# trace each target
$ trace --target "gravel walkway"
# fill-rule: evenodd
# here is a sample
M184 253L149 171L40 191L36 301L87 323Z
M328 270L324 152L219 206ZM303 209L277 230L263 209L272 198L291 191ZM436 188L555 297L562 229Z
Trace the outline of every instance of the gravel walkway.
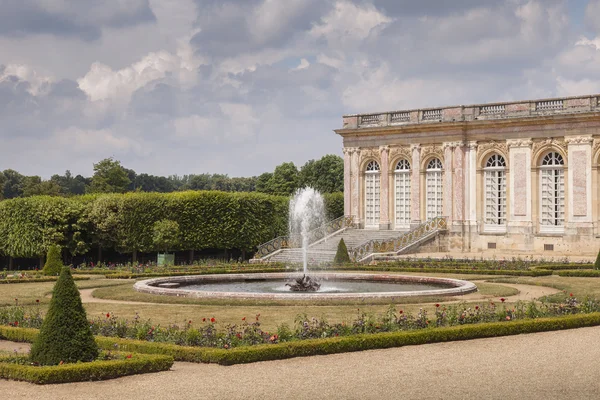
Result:
M300 358L227 367L176 362L172 371L124 378L108 381L42 386L19 382L0 381L1 397L9 399L164 399L361 399L567 399L600 399L600 346L595 345L600 337L600 327L418 346L324 356Z

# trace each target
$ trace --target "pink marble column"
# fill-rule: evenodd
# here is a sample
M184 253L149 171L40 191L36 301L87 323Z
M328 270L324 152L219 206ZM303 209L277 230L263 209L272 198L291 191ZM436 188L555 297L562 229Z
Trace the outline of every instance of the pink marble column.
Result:
M457 145L454 149L454 154L453 165L454 169L453 190L453 218L455 222L464 222L465 199L464 198L464 173L465 151L464 143L457 143Z
M389 146L380 146L379 148L381 161L380 170L380 229L384 230L388 230L390 225L389 216Z
M420 153L421 147L417 144L411 146L412 155L411 170L411 225L413 226L421 224L420 205Z
M351 184L352 188L351 195L351 214L354 218L355 223L359 223L359 210L360 176L359 165L360 149L354 148L352 152L351 159Z
M344 160L344 215L346 216L350 215L351 211L351 148L343 148Z
M444 155L444 164L443 187L443 216L447 217L450 224L453 216L453 192L452 188L453 184L453 157L454 143L443 143Z

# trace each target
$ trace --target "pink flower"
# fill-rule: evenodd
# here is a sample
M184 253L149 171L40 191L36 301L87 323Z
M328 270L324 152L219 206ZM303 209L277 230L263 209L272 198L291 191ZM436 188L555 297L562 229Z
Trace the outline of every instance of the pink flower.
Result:
M511 317L510 316L506 316L506 320L509 321L511 320Z

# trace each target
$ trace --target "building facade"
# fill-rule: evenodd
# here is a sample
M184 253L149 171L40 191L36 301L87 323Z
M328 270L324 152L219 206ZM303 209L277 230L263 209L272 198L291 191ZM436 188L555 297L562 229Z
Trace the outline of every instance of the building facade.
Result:
M343 128L334 131L343 137L344 155L344 203L346 215L352 215L361 228L370 229L407 231L434 217L445 216L448 223L448 250L453 251L472 252L501 251L507 254L596 255L600 247L600 190L598 170L600 162L600 95L375 113L343 116Z

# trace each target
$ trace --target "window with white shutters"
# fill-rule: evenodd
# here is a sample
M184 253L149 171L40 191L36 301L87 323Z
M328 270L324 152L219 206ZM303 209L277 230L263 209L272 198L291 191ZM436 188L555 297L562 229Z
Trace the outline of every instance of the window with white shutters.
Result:
M395 184L395 228L397 229L410 228L410 209L411 205L410 201L411 193L411 188L410 163L406 160L400 160L396 165L394 176Z
M426 217L428 220L436 217L442 216L443 210L442 195L443 191L442 186L442 164L440 160L435 158L428 162L426 173Z
M565 196L564 173L564 161L562 156L556 152L551 152L543 157L540 167L540 231L545 232L562 232L564 228Z
M485 194L484 204L485 214L485 225L484 230L493 231L505 230L506 216L506 176L505 172L506 164L503 156L495 154L488 159L484 168Z
M367 165L365 173L365 226L375 227L375 226L379 227L380 215L380 169L379 164L375 161L370 161Z

